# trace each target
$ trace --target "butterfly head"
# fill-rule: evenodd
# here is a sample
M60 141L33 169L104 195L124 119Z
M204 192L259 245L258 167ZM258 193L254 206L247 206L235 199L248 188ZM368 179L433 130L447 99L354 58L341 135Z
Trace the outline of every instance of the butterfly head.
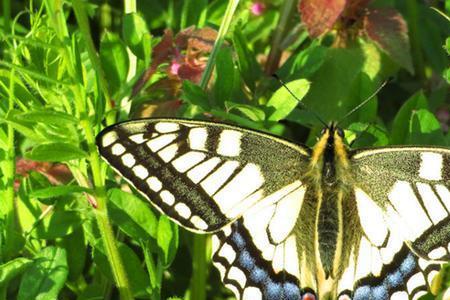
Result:
M318 143L319 145L321 139L326 146L330 148L334 148L336 142L338 141L343 144L344 136L344 132L341 128L337 126L337 122L330 122L327 126L323 128L321 132L321 136Z

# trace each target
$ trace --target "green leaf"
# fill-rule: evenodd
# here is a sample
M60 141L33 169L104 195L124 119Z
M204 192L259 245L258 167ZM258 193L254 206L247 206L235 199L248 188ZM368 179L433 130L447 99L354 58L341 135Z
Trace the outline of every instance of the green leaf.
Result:
M424 108L428 108L427 100L425 96L421 90L407 100L400 109L397 113L395 117L392 125L392 129L390 137L390 144L403 144L407 142L408 133L410 129L409 130L411 116L413 111Z
M17 299L20 300L27 300L31 299L38 300L53 300L58 298L59 291L62 289L66 280L68 272L66 253L64 249L51 246L40 250L34 259L28 270L24 275L21 281Z
M111 90L111 94L114 95L125 81L126 80L129 66L129 62L125 44L122 41L116 33L106 32L103 36L100 43L100 57L107 81L108 80L108 85Z
M66 236L72 233L82 225L83 219L77 211L65 210L55 210L51 215L46 217L42 220L38 224L35 229L34 235L39 239L53 239Z
M36 161L59 162L72 160L77 159L82 159L87 157L87 155L84 151L77 147L71 144L65 143L48 143L46 144L38 145L30 151L25 153L25 158L30 159Z
M152 238L156 240L158 222L148 203L146 203L132 194L123 191L119 189L112 189L108 191L108 196L110 200L108 203L108 209L109 215L113 222L126 234L137 241L142 240L147 240Z
M370 13L365 17L364 24L364 28L367 35L371 39L396 62L411 73L414 73L411 54L409 48L410 45L408 33L408 28L405 20L399 12L391 8L381 8L383 9L371 10Z
M149 51L145 49L147 42L143 42L144 35L151 35L147 27L145 20L138 14L134 13L124 15L123 22L122 34L126 44L136 56L143 60L146 59L145 55Z
M180 28L183 29L193 25L197 27L203 27L205 19L207 9L208 1L204 0L184 0L182 9L181 14L181 21Z
M439 145L445 145L445 139L439 122L434 115L434 114L425 109L420 109L413 112L411 117L410 126L410 132L409 137L408 144Z
M325 60L328 48L320 45L313 45L301 51L296 55L294 55L287 60L285 64L276 72L280 78L289 79L294 79L293 76L300 76L303 78L308 78L311 76L321 67Z
M236 110L251 120L257 122L263 122L265 119L265 114L263 110L253 105L249 105L231 102L232 101L227 101L226 100L225 105L228 111Z
M0 123L3 121L7 122L10 125L17 131L28 138L29 139L38 142L42 142L46 140L41 136L37 134L36 133L33 127L33 125L23 121L21 121L15 118L15 115L18 113L15 111L10 111L7 115L5 119L0 119Z
M269 9L265 12L263 17L251 18L248 22L245 22L245 26L242 30L243 35L245 35L248 41L248 45L252 45L252 44L271 39L271 35L274 31L276 27L280 15L278 11Z
M55 125L64 127L66 123L76 124L79 122L77 118L66 113L52 110L37 110L18 114L15 115L16 120L24 122L42 123Z
M256 59L255 55L248 47L248 43L240 30L237 27L234 32L233 38L233 42L234 46L237 56L237 61L239 69L244 80L247 85L251 91L255 91L256 83L262 76L262 71L260 66Z
M9 261L1 265L0 266L0 286L5 287L11 279L12 279L24 273L24 272L32 262L29 258L19 257L17 258Z
M280 87L272 96L267 103L266 106L273 109L273 111L267 120L276 122L287 117L298 104L301 99L306 95L308 91L310 86L310 82L304 79L300 79L298 80L292 81L286 84L287 88L298 98L294 98L285 87Z
M66 250L69 269L68 279L72 281L76 281L83 272L85 266L87 253L86 244L82 227L78 227L73 233L66 236L60 241L60 246Z
M362 147L375 146L385 146L389 143L389 139L386 130L380 126L375 124L367 124L358 122L356 123L352 123L345 132L346 134L347 140L352 142L352 148L357 149ZM347 134L350 133L350 136Z
M332 120L336 120L340 118L361 102L359 93L353 95L355 84L359 84L361 72L365 62L365 57L361 48L328 48L326 58L321 67L311 76L310 80L312 83L308 93L303 100L310 110L316 113L326 122Z
M228 47L224 47L219 50L217 55L216 62L216 79L213 92L214 94L215 104L223 107L225 101L230 101L233 90L234 82L235 78L234 77L235 74L234 69L234 64L232 56L232 50Z
M168 219L165 215L161 215L158 226L157 237L157 242L159 247L162 252L162 258L163 264L166 268L171 264L174 258L178 248L178 227Z
M183 93L181 97L184 101L190 104L198 106L204 110L206 111L209 110L210 105L209 107L208 97L206 93L197 85L189 81L185 80L184 82L183 80Z
M147 296L148 297L150 289L148 277L142 266L141 262L139 258L134 251L125 244L121 243L118 243L118 249L121 257L124 262L124 267L134 295L135 297L140 296ZM93 259L95 263L104 275L112 282L114 281L109 262L105 254L103 244L100 239L96 244L93 255Z
M30 197L35 198L51 198L58 197L74 193L79 193L84 192L88 193L93 194L93 190L91 189L79 186L69 185L71 186L65 185L61 185L59 186L51 186L46 188L35 190L34 190L30 193Z

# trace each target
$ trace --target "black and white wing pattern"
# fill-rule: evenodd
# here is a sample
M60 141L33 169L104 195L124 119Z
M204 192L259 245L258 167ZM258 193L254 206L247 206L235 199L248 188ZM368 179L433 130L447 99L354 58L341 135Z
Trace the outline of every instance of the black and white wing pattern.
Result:
M97 146L102 157L163 213L185 228L198 233L213 233L213 262L220 272L224 284L233 291L238 299L249 300L408 300L417 299L427 291L442 262L450 260L450 150L436 147L397 147L348 151L342 140L342 133L333 124L323 130L323 134L312 150L270 135L225 124L177 119L146 119L121 123L106 128L97 136Z
M243 212L260 200L274 194L273 198L267 201L277 201L277 191L284 191L287 187L302 185L299 181L300 174L307 166L309 153L304 148L266 134L258 133L232 126L217 123L172 119L147 119L120 123L104 129L97 137L98 149L103 158L138 190L142 193L162 212L184 227L197 232L213 232L218 230L241 216ZM275 156L280 156L281 160L274 160Z
M450 150L437 147L389 147L385 148L354 151L352 155L352 168L355 179L355 193L361 225L365 234L360 245L359 262L360 270L356 272L354 296L353 300L366 299L417 299L429 289L433 279L440 269L440 264L450 260ZM363 263L371 260L371 265Z

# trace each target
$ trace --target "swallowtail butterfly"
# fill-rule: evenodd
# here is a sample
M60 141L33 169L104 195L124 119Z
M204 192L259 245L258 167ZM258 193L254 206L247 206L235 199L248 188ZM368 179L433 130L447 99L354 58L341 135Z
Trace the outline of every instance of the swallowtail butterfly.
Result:
M251 300L297 300L316 299L391 300L417 299L427 291L442 262L450 260L450 150L445 148L414 146L377 148L361 150L351 150L344 144L342 131L333 124L325 128L315 146L311 149L268 134L219 123L178 119L143 119L116 124L103 130L97 137L97 146L103 158L149 200L160 211L185 228L195 232L213 234L213 262L220 272L224 284L233 291L238 299Z

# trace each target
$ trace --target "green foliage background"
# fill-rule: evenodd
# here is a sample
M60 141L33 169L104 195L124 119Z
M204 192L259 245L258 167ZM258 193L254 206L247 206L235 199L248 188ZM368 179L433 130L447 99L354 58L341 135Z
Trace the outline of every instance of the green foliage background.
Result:
M169 116L226 121L246 127L271 132L309 145L313 144L322 126L312 111L326 121L338 120L369 96L387 79L392 79L371 101L342 121L349 143L357 137L352 147L379 146L390 144L426 144L450 146L449 123L449 88L450 76L448 56L450 52L450 1L381 0L370 2L369 7L395 8L406 21L411 49L400 49L399 55L410 58L410 68L375 40L363 35L356 35L337 46L338 33L351 34L351 28L330 31L318 38L310 38L298 14L296 0L266 2L261 14L251 12L255 1L192 0L148 1L17 1L3 0L0 21L0 299L165 299L172 297L191 299L227 299L233 296L221 283L217 273L210 265L210 248L208 238L188 233L161 215L111 171L99 158L95 145L95 137L104 126L139 116ZM170 29L175 35L191 26L218 29L218 36L212 39L204 32L197 33L197 38L206 41L197 57L179 44L170 43L160 48ZM294 98L269 75L275 71L299 99ZM443 272L437 290L442 293L449 285L448 272ZM185 73L171 72L175 60ZM308 106L309 110L302 109L299 100Z

